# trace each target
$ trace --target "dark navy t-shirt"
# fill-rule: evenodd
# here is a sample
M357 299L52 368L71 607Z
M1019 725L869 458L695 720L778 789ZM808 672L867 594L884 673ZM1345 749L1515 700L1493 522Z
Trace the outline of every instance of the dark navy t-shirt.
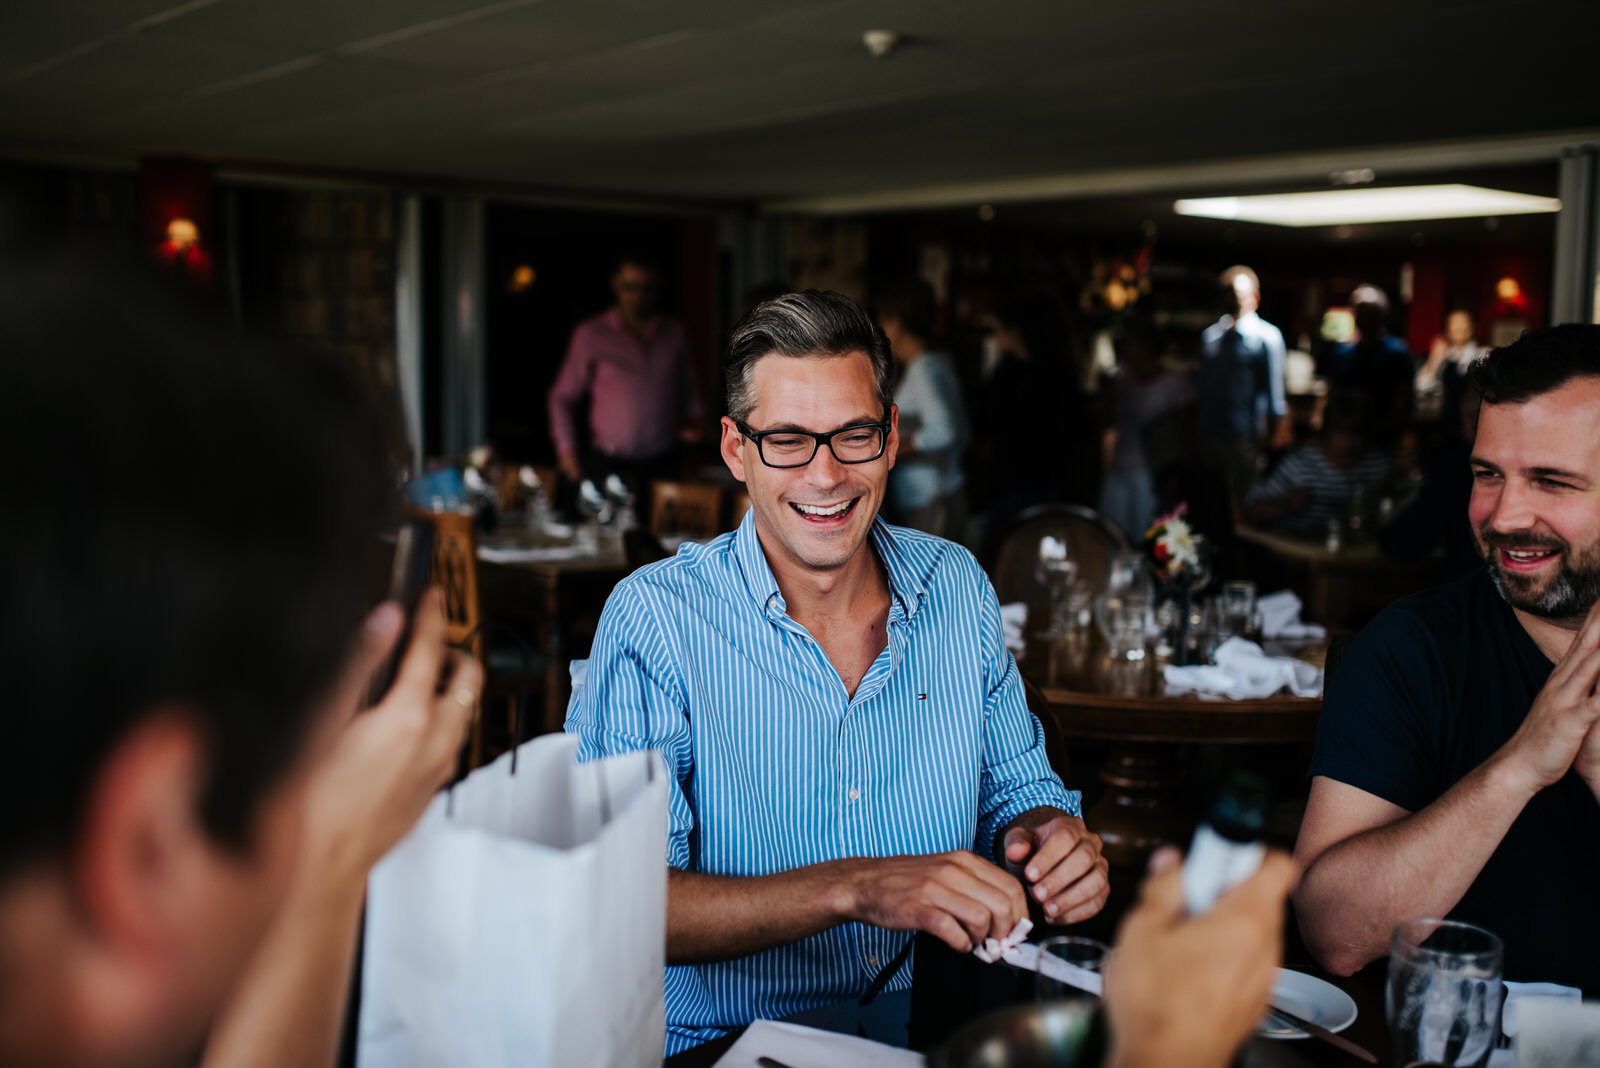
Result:
M1381 613L1353 642L1326 696L1310 773L1343 782L1416 813L1500 749L1520 725L1553 668L1480 568L1459 581L1402 599ZM1536 795L1527 805L1450 917L1478 924L1498 934L1506 945L1506 979L1565 983L1600 996L1600 804L1578 775L1571 773Z

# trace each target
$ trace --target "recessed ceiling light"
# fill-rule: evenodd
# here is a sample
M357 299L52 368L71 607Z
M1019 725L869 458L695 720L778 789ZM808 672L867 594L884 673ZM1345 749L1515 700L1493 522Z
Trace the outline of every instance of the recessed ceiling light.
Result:
M891 54L901 42L901 35L895 31L884 29L873 29L865 32L862 38L863 44L874 58L884 58Z
M1558 199L1460 184L1348 189L1283 194L1185 199L1175 201L1174 210L1181 215L1254 222L1293 227L1347 225L1414 220L1557 212L1562 207Z

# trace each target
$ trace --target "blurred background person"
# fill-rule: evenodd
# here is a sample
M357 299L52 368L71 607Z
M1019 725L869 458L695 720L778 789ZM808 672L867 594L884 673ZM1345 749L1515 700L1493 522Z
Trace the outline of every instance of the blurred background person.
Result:
M1196 395L1193 379L1183 372L1161 366L1162 339L1149 318L1138 314L1123 319L1115 344L1121 372L1112 385L1114 420L1103 439L1105 469L1100 498L1100 511L1119 524L1136 543L1162 508L1146 447L1145 432L1155 423L1186 413L1191 418Z
M1461 432L1445 436L1424 469L1415 495L1380 533L1380 548L1388 558L1403 562L1419 562L1442 548L1443 579L1454 580L1483 565L1467 515L1474 482L1470 461L1482 396L1464 382L1456 401L1456 419Z
M1460 418L1467 369L1488 350L1475 338L1476 324L1471 312L1458 308L1447 315L1443 332L1434 337L1427 359L1417 371L1414 381L1416 416L1419 423L1436 423L1440 432L1460 438L1464 429Z
M1280 330L1257 315L1260 298L1259 276L1247 266L1228 267L1219 278L1224 315L1203 333L1197 379L1202 450L1207 465L1225 474L1235 501L1244 498L1259 476L1268 445L1286 445L1293 439L1284 382L1285 346Z
M579 324L573 332L564 361L548 396L549 419L560 470L574 484L586 477L600 484L608 474L617 473L638 494L652 479L676 476L680 442L701 440L705 411L693 371L688 342L680 323L655 312L660 273L652 260L635 251L620 254L610 284L617 301L612 308ZM587 399L587 453L580 443L579 411Z
M998 533L1010 519L1031 505L1063 499L1087 504L1097 499L1099 447L1092 400L1082 386L1077 361L1060 305L1046 293L1029 293L998 298L988 323L998 355L979 404L979 427L988 447L983 481L990 494L985 537Z
M1268 477L1247 496L1244 509L1248 521L1257 526L1289 532L1320 535L1327 531L1330 520L1343 524L1356 515L1367 518L1377 502L1377 490L1392 468L1392 457L1372 442L1368 433L1370 407L1364 395L1351 389L1330 393L1319 437L1284 457Z
M878 324L886 336L898 371L893 397L899 410L900 446L887 488L890 517L897 523L957 541L963 541L967 510L963 459L971 437L958 377L947 355L927 349L937 321L937 299L931 284L920 278L908 278L886 288L875 303Z
M1350 297L1357 335L1355 340L1340 345L1333 353L1328 374L1330 390L1354 390L1365 397L1372 421L1371 436L1375 443L1386 449L1394 449L1409 425L1412 417L1415 368L1410 351L1404 340L1388 331L1389 300L1381 288L1365 283L1353 290Z

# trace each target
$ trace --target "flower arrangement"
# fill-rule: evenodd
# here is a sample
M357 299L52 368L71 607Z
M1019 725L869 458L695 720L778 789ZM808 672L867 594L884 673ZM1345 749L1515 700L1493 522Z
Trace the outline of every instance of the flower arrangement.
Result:
M1202 570L1204 537L1193 532L1186 517L1187 503L1180 503L1173 512L1156 519L1144 535L1144 541L1150 548L1158 576L1164 581L1194 579Z

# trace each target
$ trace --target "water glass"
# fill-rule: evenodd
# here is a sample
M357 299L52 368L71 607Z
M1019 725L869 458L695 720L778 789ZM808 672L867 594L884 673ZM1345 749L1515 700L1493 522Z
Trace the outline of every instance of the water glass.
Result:
M1214 625L1213 644L1219 645L1230 637L1252 638L1252 621L1256 611L1256 586L1254 582L1246 580L1224 582L1216 601L1217 616Z
M1415 1065L1479 1066L1485 1064L1499 1035L1502 997L1503 944L1497 936L1481 927L1455 921L1425 919L1405 922L1396 927L1391 946L1386 1004L1394 1064L1407 1067Z
M1154 584L1142 552L1131 550L1117 552L1110 558L1104 592L1110 597L1123 601L1138 601L1149 602L1154 599Z
M1146 693L1149 673L1149 662L1147 654L1151 611L1147 603L1115 603L1102 596L1099 611L1108 646L1108 663L1103 688L1105 693L1128 696L1141 696Z
M1110 949L1105 944L1096 940L1079 936L1056 936L1043 940L1039 945L1041 957L1048 955L1093 972L1100 972ZM1083 992L1039 973L1034 980L1035 1001L1050 1001L1080 996Z

